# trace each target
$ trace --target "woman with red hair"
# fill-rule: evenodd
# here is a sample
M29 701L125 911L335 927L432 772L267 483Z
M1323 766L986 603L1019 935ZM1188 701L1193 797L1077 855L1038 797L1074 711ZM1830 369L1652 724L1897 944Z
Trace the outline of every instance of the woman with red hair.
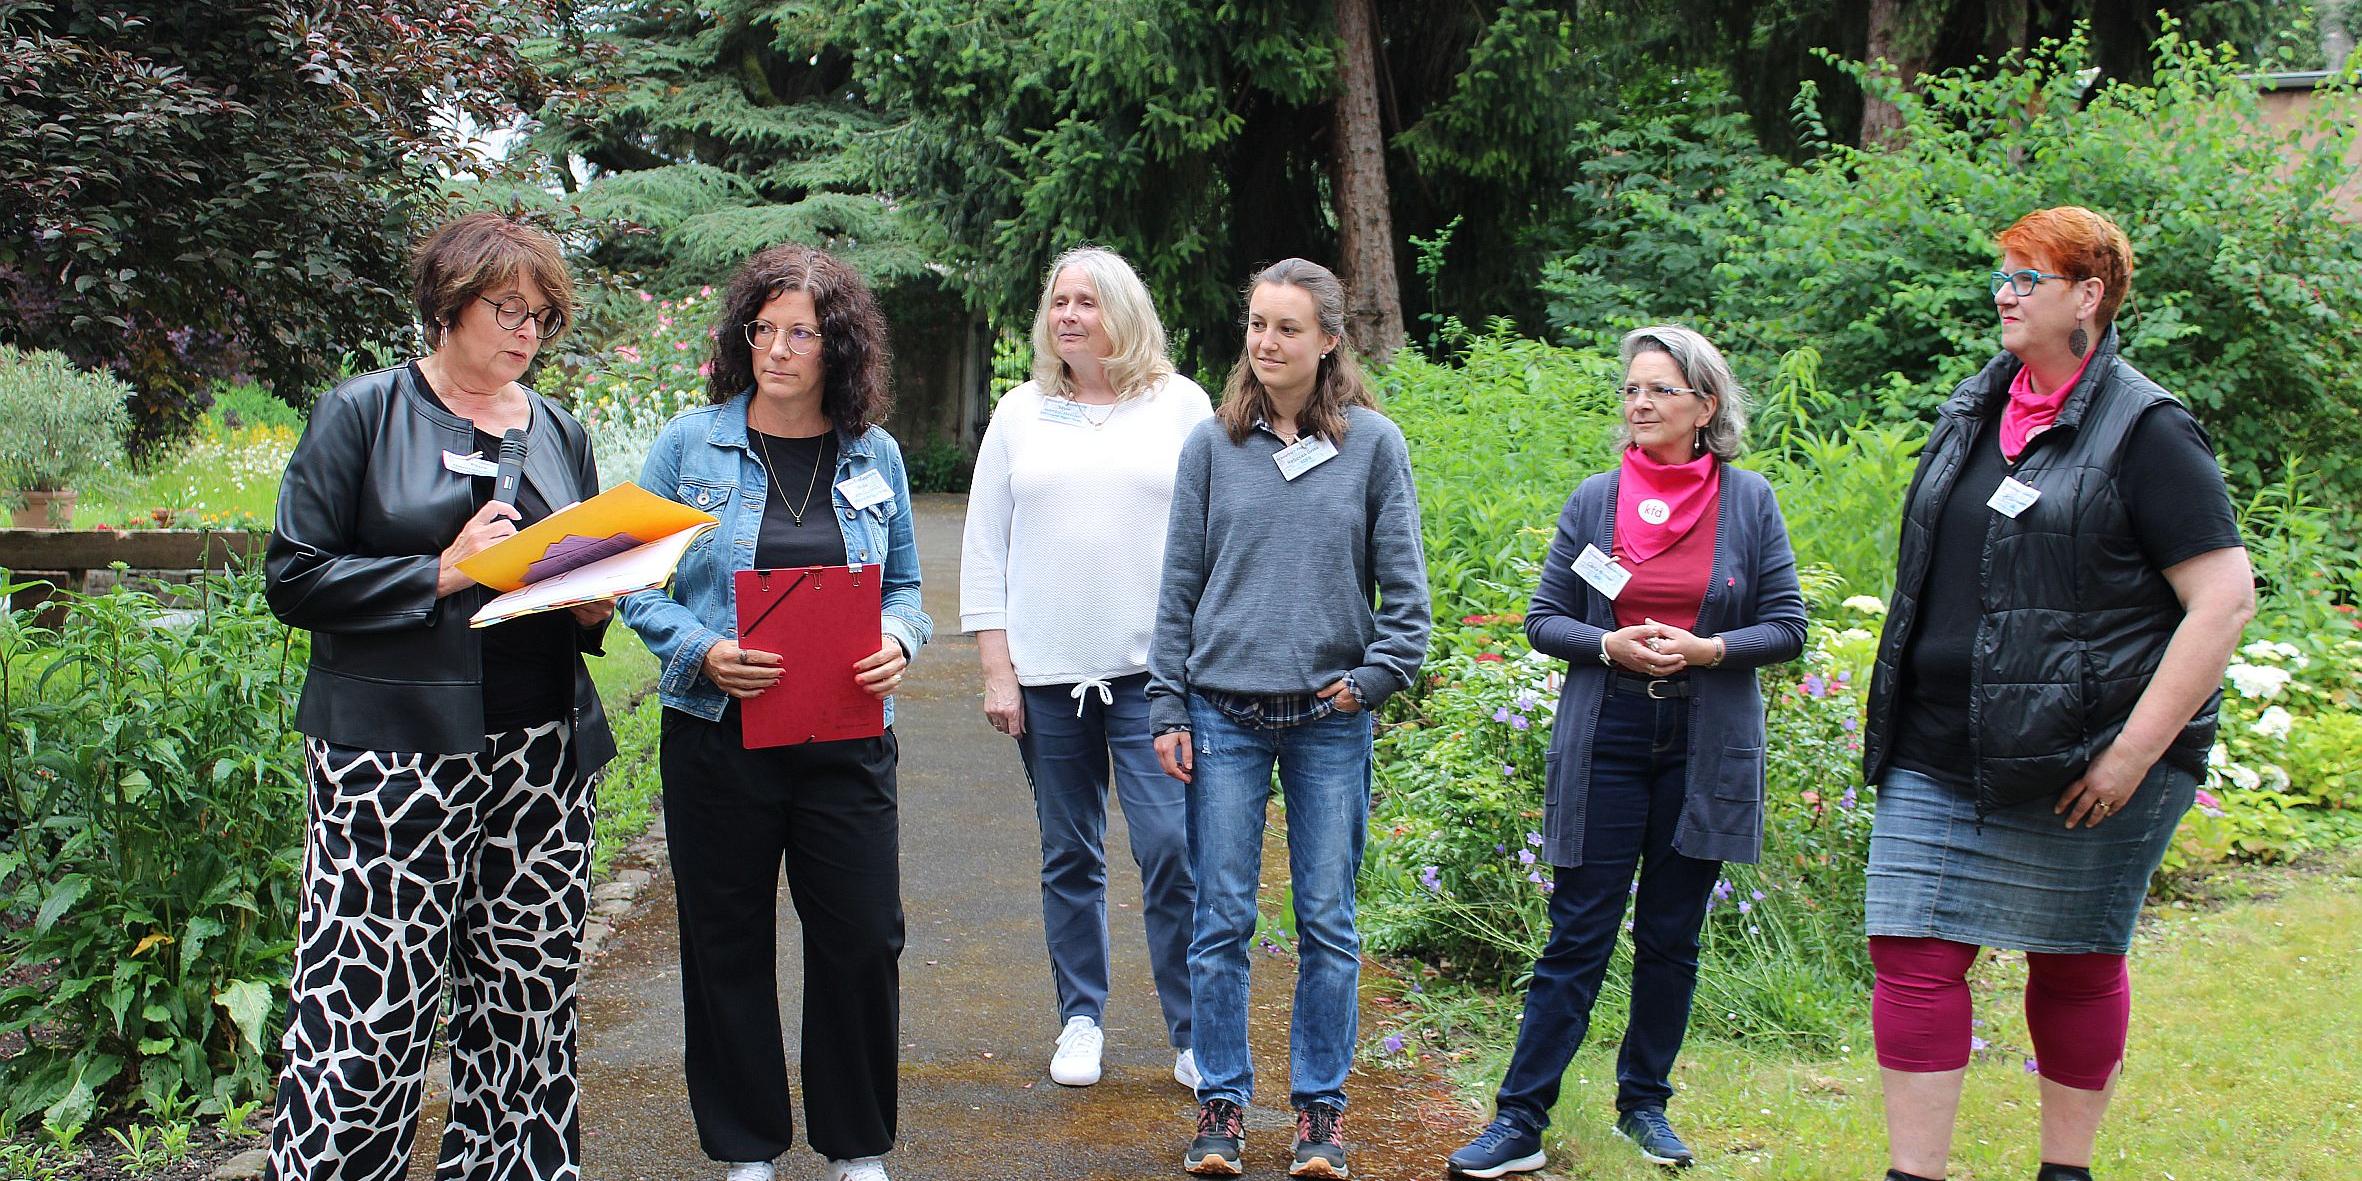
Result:
M2134 256L2124 233L2105 216L2076 206L2030 212L1997 237L2003 257L1990 282L2004 350L1941 406L1904 505L1896 585L1872 683L1865 750L1865 776L1880 792L1868 869L1867 928L1876 975L1872 1014L1891 1142L1888 1181L1943 1178L1972 1040L1967 972L1982 946L2027 953L2029 973L2024 1002L2041 1090L2041 1181L2088 1181L2095 1137L2124 1056L2130 1001L2126 956L2145 888L2193 795L2214 739L2222 673L2254 606L2250 566L2209 441L2185 407L2121 357L2114 318L2129 288Z

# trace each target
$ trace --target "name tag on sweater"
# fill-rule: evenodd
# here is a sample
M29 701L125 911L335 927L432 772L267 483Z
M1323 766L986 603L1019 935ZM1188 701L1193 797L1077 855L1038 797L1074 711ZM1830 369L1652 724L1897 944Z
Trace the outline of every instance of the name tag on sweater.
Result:
M1339 453L1334 444L1324 437L1315 435L1305 437L1275 453L1274 458L1283 479L1291 482L1305 472L1334 457Z
M1076 426L1092 425L1080 405L1069 399L1057 397L1044 397L1039 417L1044 422Z
M2012 477L2005 477L1987 503L1990 507L2013 520L2040 498L2041 491Z
M1614 601L1632 578L1631 572L1620 567L1594 545L1587 544L1572 565L1572 570L1609 600Z

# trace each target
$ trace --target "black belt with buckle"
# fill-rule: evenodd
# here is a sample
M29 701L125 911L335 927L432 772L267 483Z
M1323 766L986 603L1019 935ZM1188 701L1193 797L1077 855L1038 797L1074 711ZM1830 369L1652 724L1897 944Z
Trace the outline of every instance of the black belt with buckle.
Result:
M1611 692L1635 693L1657 700L1688 698L1693 695L1693 683L1686 677L1652 678L1619 672L1611 677Z

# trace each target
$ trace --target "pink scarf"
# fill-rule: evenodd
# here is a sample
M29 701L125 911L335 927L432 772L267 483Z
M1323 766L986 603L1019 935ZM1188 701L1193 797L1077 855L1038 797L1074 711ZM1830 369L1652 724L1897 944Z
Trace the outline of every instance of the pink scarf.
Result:
M2072 376L2048 394L2035 394L2031 367L2021 366L2008 391L2009 400L2000 421L1999 440L2004 458L2014 464L2034 437L2053 423L2080 380L2090 361L2088 355Z
M1628 446L1622 456L1614 523L1614 555L1637 565L1651 559L1684 537L1719 493L1719 463L1710 451L1682 464L1662 464L1650 458L1638 446Z

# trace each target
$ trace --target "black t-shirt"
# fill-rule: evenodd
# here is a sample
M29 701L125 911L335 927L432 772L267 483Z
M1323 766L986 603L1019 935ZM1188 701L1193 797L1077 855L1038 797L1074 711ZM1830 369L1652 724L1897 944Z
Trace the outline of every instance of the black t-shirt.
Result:
M770 435L749 429L750 441L769 475L769 490L758 535L754 563L756 569L843 565L847 559L842 533L836 521L832 485L838 450L835 431L803 438Z
M568 611L560 610L532 614L486 627L480 631L486 733L499 733L566 717L573 706L573 675L579 628ZM551 515L552 509L529 482L520 481L515 506L521 515L514 523L519 531ZM501 441L499 437L477 429L473 444L484 458L497 460ZM491 499L495 477L473 477L475 507L479 510Z
M1901 660L1903 676L1895 721L1894 763L1964 792L1974 789L1968 712L1972 649L1981 611L1983 548L1992 512L1987 503L2011 470L1999 446L1999 412L1982 425L1945 504L1939 512L1913 633ZM2145 413L2129 435L2117 478L2134 534L2148 565L2161 571L2200 554L2242 545L2220 468L2193 418L2183 408L2166 406Z

